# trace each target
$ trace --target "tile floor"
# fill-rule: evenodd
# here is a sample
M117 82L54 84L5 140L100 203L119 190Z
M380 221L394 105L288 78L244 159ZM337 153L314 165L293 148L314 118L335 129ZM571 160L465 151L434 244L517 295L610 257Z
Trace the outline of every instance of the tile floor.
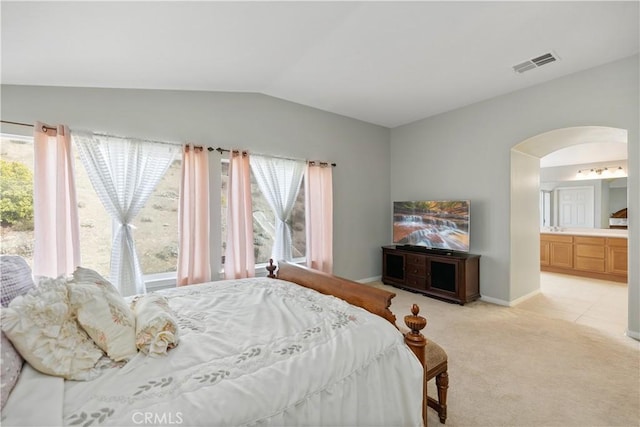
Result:
M549 317L562 319L589 326L615 336L625 336L627 324L628 303L627 284L555 273L541 272L540 282L541 286L541 292L517 305L518 309L531 311Z

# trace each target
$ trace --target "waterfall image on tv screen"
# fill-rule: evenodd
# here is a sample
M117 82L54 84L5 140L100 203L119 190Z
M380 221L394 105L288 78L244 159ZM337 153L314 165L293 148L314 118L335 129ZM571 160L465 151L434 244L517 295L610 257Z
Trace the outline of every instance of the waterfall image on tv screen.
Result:
M407 201L407 202L393 202L393 244L424 246L430 248L469 252L469 201Z

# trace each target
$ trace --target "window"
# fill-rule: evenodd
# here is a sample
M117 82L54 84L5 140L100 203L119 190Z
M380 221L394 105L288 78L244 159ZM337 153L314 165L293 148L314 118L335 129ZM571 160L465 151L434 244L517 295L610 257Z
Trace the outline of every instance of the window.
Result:
M74 156L74 169L78 208L78 216L80 227L79 239L80 243L80 253L82 266L93 269L106 278L110 276L110 263L112 232L112 222L110 216L105 210L92 185L85 169L79 157L78 150L72 145Z
M2 180L1 210L0 214L2 243L0 253L20 255L33 267L34 232L33 227L33 138L3 135L1 140ZM182 160L179 158L174 161L148 201L134 221L136 247L145 279L152 279L160 273L175 273L177 264L178 238L178 202ZM105 277L109 278L112 234L112 221L98 197L80 160L77 150L74 149L74 157L75 177L80 228L80 251L83 266L96 270Z
M261 192L252 171L250 174L252 198L253 218L254 252L256 264L267 264L271 255L275 232L275 216L269 204ZM289 221L292 231L292 255L295 260L305 259L306 253L305 205L305 186L303 177ZM224 264L224 256L226 245L227 188L229 163L227 159L222 159L221 212L222 252L222 264Z
M33 215L33 145L32 138L2 135L1 139L0 164L0 237L1 241L0 253L22 256L32 268L33 266L33 246L34 242Z
M135 232L134 236L142 270L145 276L161 273L176 272L178 252L178 224L179 192L181 176L182 158L178 157L171 165L143 208L134 220Z

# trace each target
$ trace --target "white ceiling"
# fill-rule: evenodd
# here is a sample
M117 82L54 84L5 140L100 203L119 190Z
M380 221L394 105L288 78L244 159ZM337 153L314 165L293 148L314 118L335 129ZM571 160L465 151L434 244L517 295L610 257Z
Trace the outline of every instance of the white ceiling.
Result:
M591 142L571 146L558 150L541 158L540 163L540 167L550 167L570 165L579 165L600 162L604 162L624 160L628 158L627 147L627 143L613 142Z
M639 49L639 2L573 2L482 2L265 2L17 2L1 1L2 84L257 92L391 128L638 53ZM512 66L550 51L555 52L561 60L522 74L514 73Z

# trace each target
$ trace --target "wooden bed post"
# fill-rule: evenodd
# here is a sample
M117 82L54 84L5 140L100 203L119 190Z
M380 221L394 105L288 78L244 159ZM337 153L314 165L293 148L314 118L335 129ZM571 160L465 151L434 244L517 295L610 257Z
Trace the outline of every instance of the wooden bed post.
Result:
M276 276L274 273L274 271L278 268L273 264L273 260L271 257L269 260L269 264L266 268L269 273L267 277L272 278L276 278Z
M427 372L426 357L425 353L427 341L423 334L420 331L426 327L427 321L423 316L419 316L419 307L417 304L413 304L411 309L412 315L408 315L404 317L405 324L411 330L404 335L405 342L414 353L423 366L423 415L424 427L427 427L427 381L425 381Z

